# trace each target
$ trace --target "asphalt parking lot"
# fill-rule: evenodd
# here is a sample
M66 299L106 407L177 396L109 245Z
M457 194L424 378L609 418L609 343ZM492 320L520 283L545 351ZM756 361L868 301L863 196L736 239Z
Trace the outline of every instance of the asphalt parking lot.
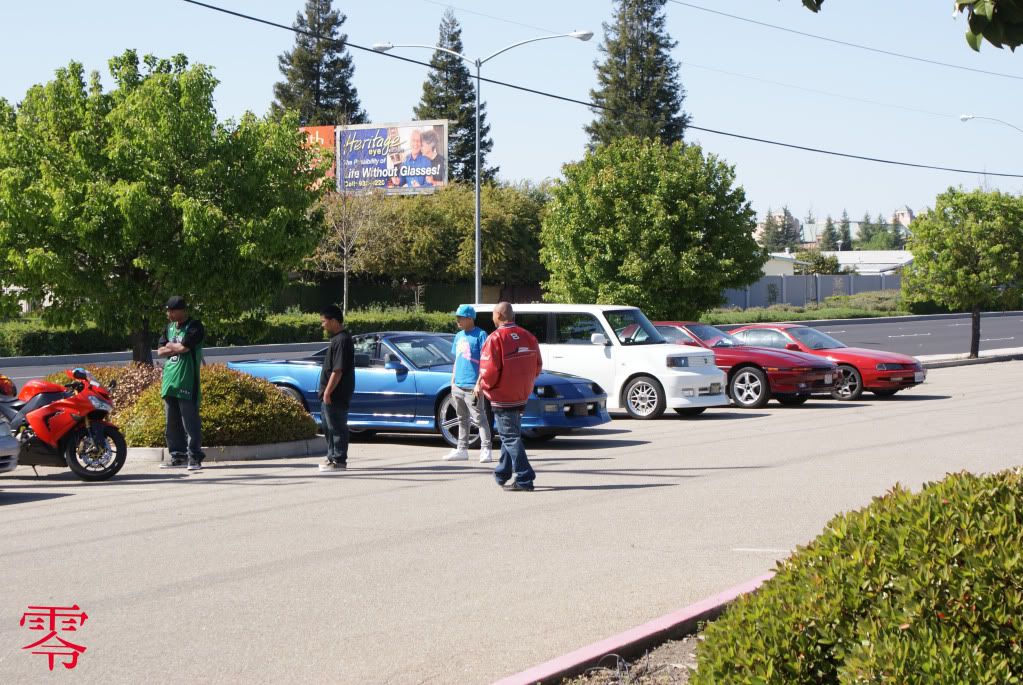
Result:
M132 463L110 484L85 484L50 469L39 480L25 466L0 478L0 682L39 681L47 674L46 658L21 649L40 637L17 624L28 606L69 606L76 603L90 616L78 631L62 635L87 648L73 674L76 682L210 682L485 683L649 620L761 574L794 547L814 537L835 513L866 504L897 481L913 487L954 470L993 471L1021 463L1023 361L932 370L926 384L890 400L814 401L802 407L711 411L698 419L616 420L607 426L530 448L538 475L536 493L507 493L496 487L485 464L441 462L446 449L438 439L385 437L353 444L347 474L321 477L313 459L214 464L195 476Z

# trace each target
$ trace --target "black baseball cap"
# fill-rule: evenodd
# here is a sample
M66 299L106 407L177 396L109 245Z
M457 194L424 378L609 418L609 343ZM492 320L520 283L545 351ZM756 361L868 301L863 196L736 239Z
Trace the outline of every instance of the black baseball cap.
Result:
M173 296L168 299L166 306L166 310L180 310L187 309L187 304L184 298L180 296Z

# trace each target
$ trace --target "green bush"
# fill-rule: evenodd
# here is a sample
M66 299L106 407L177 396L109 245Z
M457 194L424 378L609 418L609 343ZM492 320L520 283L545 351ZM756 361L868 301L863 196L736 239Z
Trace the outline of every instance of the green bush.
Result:
M47 326L40 320L33 317L0 323L0 357L91 353L129 350L127 336L110 335L90 326L74 329ZM206 346L252 345L325 341L318 313L285 313L260 317L249 314L234 322L207 325ZM365 310L350 311L346 319L346 326L353 334L389 330L433 331L454 332L456 328L454 316L449 312L421 312L398 308L381 308ZM154 349L161 331L153 332L152 344Z
M204 444L215 446L249 445L292 441L311 438L316 435L316 424L297 400L285 395L267 381L229 369L222 365L208 365L201 368L201 391L200 412ZM157 447L165 445L165 418L159 383L153 383L142 392L137 402L118 413L116 417L129 445L137 447Z
M825 298L823 307L834 307L860 309L894 313L895 312L904 313L906 310L899 290L892 289L886 290L864 292L853 295L838 295Z
M1015 470L989 475L953 474L915 494L899 486L864 509L835 517L817 539L778 564L777 575L753 594L740 599L707 628L691 683L767 684L942 683L1020 683L1023 671L1023 471Z

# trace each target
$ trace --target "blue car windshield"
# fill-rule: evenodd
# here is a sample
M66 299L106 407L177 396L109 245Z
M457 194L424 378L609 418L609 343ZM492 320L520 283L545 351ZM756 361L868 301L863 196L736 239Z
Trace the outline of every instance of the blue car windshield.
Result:
M450 339L437 335L408 335L389 338L385 341L394 347L410 362L418 368L426 368L434 366L453 364L454 360L450 350L452 343Z

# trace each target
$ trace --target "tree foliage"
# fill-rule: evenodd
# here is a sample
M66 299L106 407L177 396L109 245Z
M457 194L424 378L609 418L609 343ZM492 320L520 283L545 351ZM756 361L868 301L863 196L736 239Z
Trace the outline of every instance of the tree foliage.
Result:
M825 222L825 226L820 236L818 244L819 249L823 251L833 251L837 250L838 232L833 221L832 217L828 215Z
M0 102L0 286L23 288L22 297L48 302L43 314L50 323L75 324L93 321L109 332L131 333L135 361L150 362L151 334L163 324L162 304L171 293L184 295L209 320L228 318L266 302L284 283L287 275L316 244L316 227L308 212L316 197L315 179L323 173L291 114L279 121L247 114L237 122L217 122L213 99L216 80L206 65L189 66L183 54L168 60L147 56L142 64L131 50L109 61L116 88L104 93L97 72L87 85L80 63L57 70L54 81L32 87L16 109Z
M853 247L853 243L851 229L851 223L847 212L844 208L839 222L838 239L840 243L839 250L844 251L850 251Z
M644 138L655 138L667 144L681 140L690 117L681 108L686 93L679 80L679 63L671 57L671 51L677 44L667 32L665 25L664 0L618 0L612 23L604 23L604 40L599 49L605 56L603 63L595 63L598 87L590 92L592 100L602 108L595 110L596 118L586 127L591 147L609 143L628 135Z
M760 242L766 252L782 252L798 248L801 242L802 234L801 227L798 220L786 206L780 213L773 212L769 209L762 233Z
M914 219L909 246L914 258L902 285L908 302L931 301L955 311L969 311L974 316L970 355L975 358L979 352L980 313L984 308L1019 307L1023 293L1023 197L978 189L971 192L950 188L937 197L935 207Z
M797 251L795 255L797 261L795 267L795 274L836 274L843 273L838 258L832 255L825 255L818 249Z
M471 278L474 271L474 191L465 184L454 184L429 195L401 197L372 196L366 199L372 206L371 230L362 233L356 265L360 272L412 284L441 281L449 282ZM482 188L481 215L482 274L485 281L510 285L537 283L546 275L539 263L540 216L548 197L543 186L490 184Z
M276 111L289 110L297 111L302 126L366 123L367 119L352 81L354 72L353 61L345 46L347 35L339 32L347 17L332 8L332 0L307 0L304 13L298 13L293 27L297 30L294 48L278 56L279 68L285 80L274 84L275 101L273 106Z
M450 121L448 150L449 178L453 181L461 181L471 183L475 182L475 137L476 133L475 112L476 87L465 61L442 51L435 51L431 61L431 69L423 87L419 104L414 109L415 118L423 120L441 119ZM461 27L452 10L448 9L443 16L437 45L462 55ZM499 168L486 166L486 157L492 150L493 142L489 135L490 127L486 120L486 103L480 102L480 157L481 181L492 181Z
M998 48L1007 47L1013 50L1023 42L1023 4L1018 0L953 0L953 13L962 13L967 15L968 27L965 38L972 49L978 52L984 40ZM803 0L803 5L815 12L819 12L825 0Z
M668 144L628 137L590 151L582 161L564 166L564 179L555 183L543 222L541 259L551 275L544 288L550 300L561 302L635 304L655 318L692 318L720 304L722 289L742 287L758 279L766 259L754 239L755 217L742 188L735 185L734 169L696 145Z
M349 298L349 284L350 276L364 271L364 251L378 223L375 208L378 204L374 195L329 192L320 200L323 222L323 233L315 251L306 261L306 267L318 275L332 275L341 274L343 279L342 312L347 313Z

